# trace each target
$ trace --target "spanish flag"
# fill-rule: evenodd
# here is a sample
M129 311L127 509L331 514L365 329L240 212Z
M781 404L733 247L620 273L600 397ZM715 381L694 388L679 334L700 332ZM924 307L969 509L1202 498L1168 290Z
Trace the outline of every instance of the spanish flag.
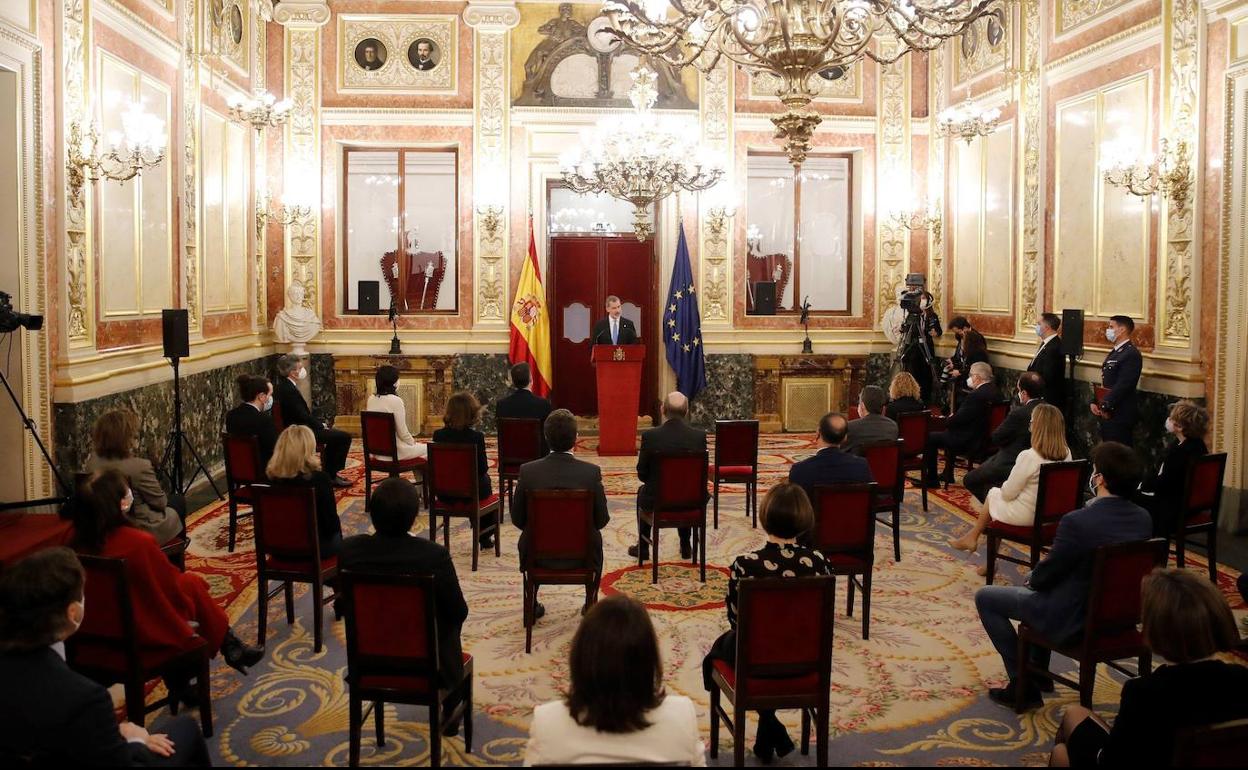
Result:
M516 290L511 313L509 352L509 358L512 364L523 362L529 363L532 375L532 390L537 396L548 397L552 386L552 371L550 345L550 319L547 311L536 251L532 219L530 218L530 240L528 257L525 261Z

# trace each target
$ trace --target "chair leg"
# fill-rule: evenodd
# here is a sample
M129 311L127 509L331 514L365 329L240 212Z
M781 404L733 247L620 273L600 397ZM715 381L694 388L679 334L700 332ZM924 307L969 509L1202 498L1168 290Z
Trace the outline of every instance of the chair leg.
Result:
M1138 676L1144 676L1151 674L1151 652L1147 650L1144 650L1139 657L1138 664Z
M720 482L718 478L716 478L713 483L713 524L714 528L718 529L719 509L719 494ZM748 497L747 499L747 515L748 513Z
M494 530L494 547L496 559L501 557L501 524L503 520L503 512L500 505L500 509L495 513Z
M652 525L650 549L650 553L652 564L652 584L657 584L658 578L659 550L659 530L657 523Z
M757 529L758 523L758 511L757 488L757 478L750 484L747 498L751 505L752 527Z
M360 761L361 746L362 710L361 700L352 692L349 696L349 766L358 768Z
M894 551L895 561L899 562L901 558L900 545L900 505L894 507L892 514L893 528Z
M986 549L986 581L985 585L992 585L994 581L997 557L1000 544L1000 539L990 532L987 536Z
M323 645L323 621L324 607L322 599L323 595L323 586L319 578L312 583L313 600L314 604L313 611L314 617L313 621L314 625L314 653L320 653Z
M145 719L146 715L145 704L144 681L140 680L131 679L126 681L124 685L124 695L126 703L127 720L141 727L145 727Z
M450 549L449 528L450 515L443 515L443 529L444 545L448 550Z
M1207 553L1209 577L1211 583L1217 586L1216 526L1207 531Z
M744 767L745 746L746 712L740 708L734 708L733 737L734 767Z
M1080 667L1079 677L1080 689L1080 702L1085 708L1092 709L1093 695L1095 683L1097 664L1094 660L1079 661Z
M430 767L441 767L441 757L442 729L440 716L441 708L440 704L435 703L429 707L430 735Z
M385 705L383 701L374 701L373 705L374 711L375 732L376 744L380 748L385 745L384 708Z
M1021 632L1018 636L1017 651L1017 663L1018 669L1015 676L1015 713L1023 713L1024 708L1024 697L1029 684L1030 666L1030 654L1029 645ZM1081 665L1081 677L1083 668Z
M710 694L710 707L709 711L710 719L710 729L709 752L710 758L715 759L718 755L720 711L720 691L718 686L713 685Z
M535 620L534 616L535 612L535 605L533 588L526 577L523 586L523 620L525 628L525 653L531 653L531 646L532 630Z
M366 460L365 466L365 470L364 505L365 511L369 511L371 506L371 489L372 485L371 468Z
M471 569L473 572L477 571L480 549L479 536L480 538L480 520L479 514L470 518L472 534L472 558Z
M236 542L237 516L237 504L231 491L229 499L228 551L231 553L234 551Z
M466 678L464 700L463 724L464 734L465 752L472 752L473 734L473 681L470 676Z
M862 590L862 613L863 617L862 621L863 633L862 637L864 641L869 640L869 628L872 578L872 568L868 568L868 571L864 574Z
M213 719L211 697L210 663L208 657L204 656L201 660L196 682L202 734L207 738L213 737Z
M809 747L811 726L810 709L803 708L801 711L801 744L800 746L801 754L805 756L809 756Z
M856 584L853 574L847 576L848 587L847 588L847 616L852 617L853 614L854 598Z
M258 630L258 643L261 647L265 646L267 622L268 596L268 580L262 577L258 581L258 589L257 604L258 616L257 620Z
M1176 535L1176 565L1180 568L1185 568L1185 543L1186 539L1184 529L1181 524Z
M700 529L696 530L700 535L700 581L705 584L706 582L706 567L707 563L706 550L706 534L705 521L703 521L703 525Z
M925 513L929 511L928 502L928 492L927 485L920 474L920 483L922 503L922 508Z
M825 702L818 710L816 714L816 727L817 731L816 740L816 764L820 767L828 767L829 729L830 708Z

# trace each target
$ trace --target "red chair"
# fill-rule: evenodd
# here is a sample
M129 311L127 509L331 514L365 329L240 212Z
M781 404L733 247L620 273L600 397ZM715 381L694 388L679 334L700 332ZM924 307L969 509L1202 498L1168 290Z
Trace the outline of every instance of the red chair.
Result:
M268 483L262 463L258 442L256 436L234 435L222 432L223 450L229 512L228 551L232 553L235 547L239 504L254 506L254 497L255 485Z
M198 636L192 636L183 650L152 650L139 647L125 560L78 554L86 574L84 601L91 607L78 630L66 640L66 659L71 668L105 686L120 682L124 688L127 719L140 726L144 725L146 714L168 705L170 713L176 714L178 703L167 696L149 705L145 705L145 686L148 681L176 672L181 676L193 670L203 735L210 738L213 734L208 643Z
M458 701L446 721L463 720L465 749L472 752L472 710L473 658L463 652L463 678L451 687L435 686L440 672L434 579L425 575L376 574L344 570L339 577L344 597L349 703L349 766L356 767L360 762L362 724L367 716L362 707L364 700L371 701L378 747L384 746L384 703L397 703L426 706L429 713L430 766L440 767L444 707L452 697Z
M653 486L653 504L649 510L643 510L638 500L637 516L641 542L638 552L638 567L643 564L643 553L649 548L652 561L652 584L657 584L660 557L658 545L660 529L686 527L693 529L697 543L701 582L706 582L706 520L708 456L706 451L655 453L655 476Z
M757 502L759 427L758 420L717 420L715 426L714 462L709 467L708 472L713 485L713 526L718 529L719 489L721 483L745 484L746 516L752 516L752 526L756 528L758 519Z
M711 677L714 687L710 693L710 758L717 759L721 719L733 735L734 766L744 766L746 711L800 709L802 713L801 752L808 756L812 717L815 725L817 766L828 766L830 677L833 641L835 578L830 576L790 578L749 578L739 582L736 660L731 664L721 660L714 661ZM721 692L734 709L731 717L721 703Z
M284 431L287 426L282 416L282 412L279 401L274 400L270 412L271 418L278 434ZM322 456L325 449L325 444L317 440L316 447L316 452Z
M863 640L868 639L876 519L872 508L879 486L875 483L818 485L814 490L814 502L815 524L810 534L811 545L823 553L832 567L834 575L845 575L848 579L847 615L852 617L855 587L861 589L863 600L862 625Z
M1064 515L1081 507L1090 471L1090 464L1085 460L1044 463L1040 470L1036 503L1036 513L1032 525L1018 526L991 521L985 531L987 540L986 585L992 585L998 559L1034 569L1044 550L1052 545L1059 522ZM1023 559L1000 553L1000 545L1003 540L1027 545L1030 549L1029 558Z
M362 411L360 416L365 470L365 510L369 510L371 499L372 472L386 473L388 477L397 477L406 472L412 472L414 480L419 480L424 501L428 505L427 460L419 457L399 460L395 418L394 413Z
M965 457L968 472L974 468L977 463L981 464L999 449L992 442L992 435L1007 417L1010 407L1010 400L996 400L989 405L989 419L985 426L985 433L979 446L964 455L960 455L947 448L945 450L945 474L951 478L958 456Z
M1236 767L1242 767L1248 751L1248 719L1241 719L1207 726L1179 729L1175 735L1172 767Z
M531 652L532 629L536 619L537 592L540 585L583 585L585 590L585 613L597 600L601 577L600 568L594 566L594 544L593 499L589 490L549 489L527 490L526 550L524 562L521 566L523 576L525 643L526 653ZM554 567L542 566L557 561L566 566Z
M472 529L472 571L477 571L480 547L479 539L483 534L494 532L495 557L501 556L501 506L499 494L495 493L482 501L478 487L477 446L470 444L435 443L429 445L429 460L431 505L430 512L430 540L435 542L437 517L442 516L444 542L449 551L450 543L449 528L450 518L467 518ZM492 515L494 523L483 528L481 519Z
M897 419L899 438L903 443L902 463L903 467L903 480L909 480L908 472L919 471L917 484L921 492L923 512L928 512L928 497L926 485L923 454L926 446L931 415L928 410L898 414Z
M1103 662L1122 673L1133 674L1114 662L1125 658L1138 658L1138 675L1147 675L1151 667L1151 653L1138 629L1141 612L1140 588L1142 579L1157 567L1164 567L1167 556L1166 542L1162 538L1099 547L1095 555L1082 638L1070 644L1062 645L1045 638L1024 622L1018 628L1018 658L1020 669L1016 692L1016 711L1022 712L1029 678L1033 673L1079 690L1081 705L1091 709L1097 663ZM1030 663L1029 648L1032 644L1043 647L1079 662L1079 682L1039 668Z
M324 586L335 579L338 571L337 556L321 557L313 488L309 486L282 486L257 488L254 510L258 589L258 639L261 646L265 645L268 601L284 589L287 623L294 624L293 586L294 582L309 583L312 589L314 620L314 652L321 652L323 637L323 606L335 597L324 595ZM267 589L269 581L279 581L280 585L271 592Z
M543 456L543 422L536 418L498 418L498 488L500 497L505 494L507 507L512 505L514 486L518 480L520 465L539 459Z
M876 497L871 510L876 514L891 513L891 519L884 519L876 516L877 522L893 528L894 560L900 562L900 509L904 494L905 474L903 462L904 440L898 439L894 441L875 442L863 445L863 454L878 485Z
M1192 535L1204 533L1207 539L1208 570L1211 583L1217 584L1216 540L1227 457L1226 453L1206 454L1194 460L1189 468L1185 485L1181 515L1174 534L1176 563L1179 568L1185 567L1186 538Z

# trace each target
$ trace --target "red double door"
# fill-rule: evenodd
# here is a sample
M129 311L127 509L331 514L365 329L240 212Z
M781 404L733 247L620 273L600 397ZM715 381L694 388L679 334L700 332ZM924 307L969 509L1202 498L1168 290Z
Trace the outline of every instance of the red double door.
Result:
M554 236L550 242L548 306L553 309L553 405L558 408L566 408L578 415L596 415L598 411L594 368L591 362L591 332L594 324L605 316L605 298L611 294L620 297L623 307L622 314L634 322L642 344L647 347L637 414L651 415L656 401L658 340L653 320L658 315L654 304L657 293L653 240L639 241L631 236Z

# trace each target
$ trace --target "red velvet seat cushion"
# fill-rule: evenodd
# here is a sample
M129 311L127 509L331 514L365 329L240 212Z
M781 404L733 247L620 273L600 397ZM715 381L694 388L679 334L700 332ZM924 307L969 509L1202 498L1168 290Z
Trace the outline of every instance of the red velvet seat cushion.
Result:
M754 468L749 465L726 465L717 467L715 464L709 464L708 469L709 476L713 479L717 476L722 479L732 477L742 477L749 478L754 475Z
M1030 542L1033 535L1033 527L1002 524L994 521L989 524L988 530L1004 537L1025 542ZM1051 543L1056 534L1057 522L1042 525L1041 532L1043 540L1047 543Z
M591 580L595 573L590 569L584 568L562 569L553 569L538 567L527 572L529 579L540 582L555 580L582 580L587 582Z
M369 689L381 689L394 690L416 694L427 694L429 690L429 681L427 677L419 676L385 675L365 676L360 678L359 683L362 688ZM463 666L467 667L473 657L468 653L462 653Z
M764 678L755 678L749 682L750 695L773 697L789 695L798 696L811 695L818 688L819 682L818 675L812 673L804 676L778 679ZM715 669L733 690L737 690L735 672L731 664L722 660L715 660L713 664Z
M438 515L446 514L455 515L467 515L472 512L471 500L463 499L461 500L436 500L433 507L433 514ZM499 503L499 494L493 494L480 501L478 510L483 511Z
M826 559L832 567L836 569L860 569L865 570L871 568L872 562L865 558L857 555L846 553L835 553L831 554L825 554Z
M700 526L704 517L704 512L701 508L681 511L666 511L661 514L661 521L664 526ZM641 511L641 519L648 524L652 523L655 515L652 511Z
M368 464L371 469L390 472L406 472L425 468L428 464L426 458L411 458L397 462L374 455L370 455Z
M272 556L266 556L266 569L274 571L311 573L316 570L311 561L289 561L276 558ZM337 555L322 559L321 567L322 572L336 569L338 564Z
M505 463L501 465L501 473L505 476L517 476L520 470L521 463Z
M873 511L890 510L896 506L896 502L892 494L886 494L882 495L877 495L873 504Z
M122 674L127 670L126 655L119 650L87 642L75 645L72 657L72 666L114 672ZM195 636L189 638L185 649L179 650L164 648L139 648L139 660L144 671L157 671L175 659L198 648L205 647L206 643L201 637Z

